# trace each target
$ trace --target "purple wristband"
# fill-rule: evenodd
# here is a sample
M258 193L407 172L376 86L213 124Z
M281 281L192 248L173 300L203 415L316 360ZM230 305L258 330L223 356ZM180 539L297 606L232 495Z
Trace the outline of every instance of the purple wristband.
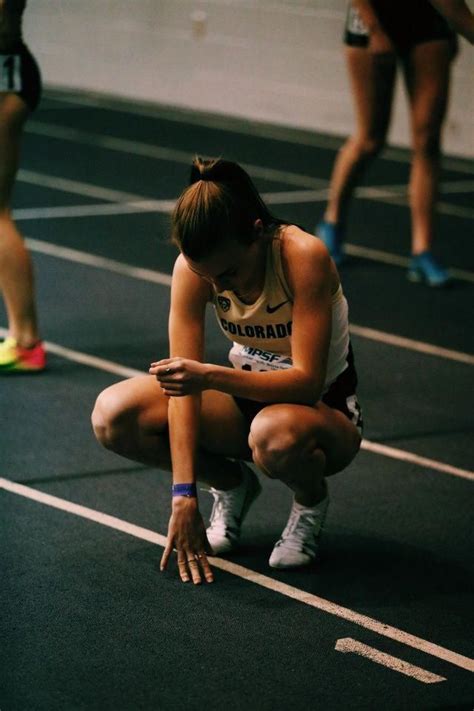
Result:
M177 484L172 484L172 497L178 496L193 497L197 497L197 489L195 483L181 483Z

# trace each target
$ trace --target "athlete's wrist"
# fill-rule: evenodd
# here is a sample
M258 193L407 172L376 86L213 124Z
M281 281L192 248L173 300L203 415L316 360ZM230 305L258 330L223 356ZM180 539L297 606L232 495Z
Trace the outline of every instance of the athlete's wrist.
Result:
M209 363L203 363L203 378L204 386L201 390L216 389L215 385L215 375L217 366Z

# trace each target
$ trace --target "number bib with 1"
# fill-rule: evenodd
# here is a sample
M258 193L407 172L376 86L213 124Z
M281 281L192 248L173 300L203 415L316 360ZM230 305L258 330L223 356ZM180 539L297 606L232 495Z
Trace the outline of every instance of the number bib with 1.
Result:
M16 93L22 91L21 64L21 57L17 54L0 54L0 92L12 92Z

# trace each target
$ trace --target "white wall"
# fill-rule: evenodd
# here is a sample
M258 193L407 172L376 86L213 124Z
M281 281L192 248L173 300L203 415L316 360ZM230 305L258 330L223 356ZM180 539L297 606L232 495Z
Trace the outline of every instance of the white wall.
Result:
M342 135L349 133L353 124L352 107L341 49L341 40L346 0L140 0L30 0L25 17L25 38L40 62L45 81L52 86L86 89L166 104L227 114ZM445 132L445 150L449 153L474 157L474 48L463 41L461 54L455 65L451 105ZM409 145L409 136L404 96L399 85L390 141L398 145ZM205 34L199 36L191 18L196 11L206 12Z

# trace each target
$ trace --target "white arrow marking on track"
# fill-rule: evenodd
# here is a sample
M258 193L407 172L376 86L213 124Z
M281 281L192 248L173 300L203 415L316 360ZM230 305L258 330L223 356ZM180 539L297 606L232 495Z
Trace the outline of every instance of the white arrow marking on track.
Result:
M344 653L353 653L369 659L374 662L422 682L428 684L441 682L446 680L446 678L432 673L420 667L408 663L398 658L388 654L350 638L342 638L336 641L335 650Z

